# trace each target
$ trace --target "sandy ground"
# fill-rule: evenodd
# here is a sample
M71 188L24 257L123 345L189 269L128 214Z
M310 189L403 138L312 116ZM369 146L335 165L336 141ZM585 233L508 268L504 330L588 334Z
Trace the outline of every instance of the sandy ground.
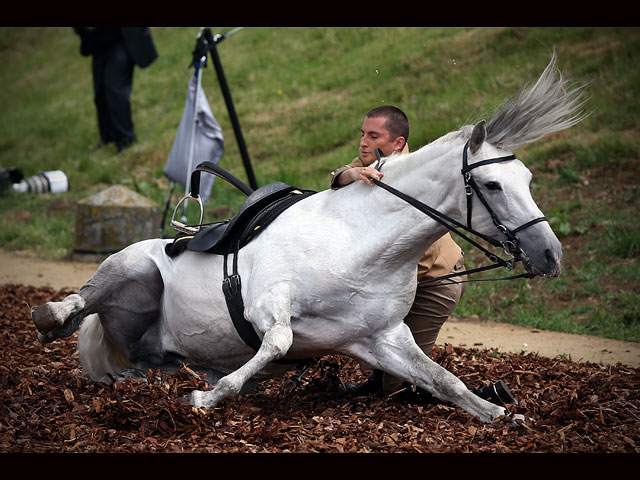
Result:
M569 334L541 330L483 320L465 319L453 317L445 323L438 340L439 344L449 343L455 346L480 349L496 349L502 353L534 353L551 358L561 356L576 362L590 362L612 365L619 364L640 367L640 343L615 340L583 335ZM97 270L98 263L51 261L34 258L24 254L0 251L0 283L30 285L38 287L66 288L77 289Z

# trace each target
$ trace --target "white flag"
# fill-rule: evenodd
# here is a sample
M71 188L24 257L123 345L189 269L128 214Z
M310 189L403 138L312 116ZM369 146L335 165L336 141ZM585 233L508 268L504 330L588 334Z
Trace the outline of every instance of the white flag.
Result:
M202 88L198 93L197 129L193 138L194 143L191 169L189 169L189 157L193 128L197 125L194 121L194 107L196 103L197 74L193 74L189 83L187 97L182 117L169 157L165 166L164 173L168 179L180 184L185 188L193 170L203 161L208 161L217 164L222 156L224 139L221 128L214 117ZM205 174L201 176L199 193L204 203L208 201L215 178L214 175Z

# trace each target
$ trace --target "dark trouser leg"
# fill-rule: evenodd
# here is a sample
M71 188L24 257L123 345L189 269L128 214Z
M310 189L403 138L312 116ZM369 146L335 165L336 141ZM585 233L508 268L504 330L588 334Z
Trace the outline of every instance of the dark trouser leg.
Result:
M356 386L350 383L346 383L345 386L346 390L353 395L360 396L364 395L379 394L383 394L382 388L382 384L383 372L380 370L373 370L366 382Z
M98 109L98 118L103 140L115 142L119 149L135 140L135 136L130 103L130 97L132 88L134 64L122 42L118 42L112 46L103 54L104 58L100 60L100 87L96 94L96 105Z
M109 110L107 101L105 79L105 71L107 60L107 56L104 52L93 54L92 63L92 67L94 94L94 101L96 109L99 134L102 144L108 144L114 140L111 136L111 132L109 116Z

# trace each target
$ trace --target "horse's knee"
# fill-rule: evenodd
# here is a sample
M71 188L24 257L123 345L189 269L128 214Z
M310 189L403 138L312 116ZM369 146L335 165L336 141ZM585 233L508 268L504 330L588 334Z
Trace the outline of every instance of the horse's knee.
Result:
M283 357L289 350L293 342L293 332L289 325L276 325L267 331L263 339L263 344L267 348L270 355L277 359Z
M467 394L468 390L462 381L453 375L438 379L433 379L433 389L432 393L442 400L456 403Z

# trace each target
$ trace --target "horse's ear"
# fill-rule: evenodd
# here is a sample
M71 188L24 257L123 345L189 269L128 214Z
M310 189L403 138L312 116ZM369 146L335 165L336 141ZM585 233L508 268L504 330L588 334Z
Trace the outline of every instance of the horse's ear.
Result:
M476 124L474 128L470 139L469 146L471 153L474 154L480 147L484 141L487 135L486 128L486 122L483 120Z

